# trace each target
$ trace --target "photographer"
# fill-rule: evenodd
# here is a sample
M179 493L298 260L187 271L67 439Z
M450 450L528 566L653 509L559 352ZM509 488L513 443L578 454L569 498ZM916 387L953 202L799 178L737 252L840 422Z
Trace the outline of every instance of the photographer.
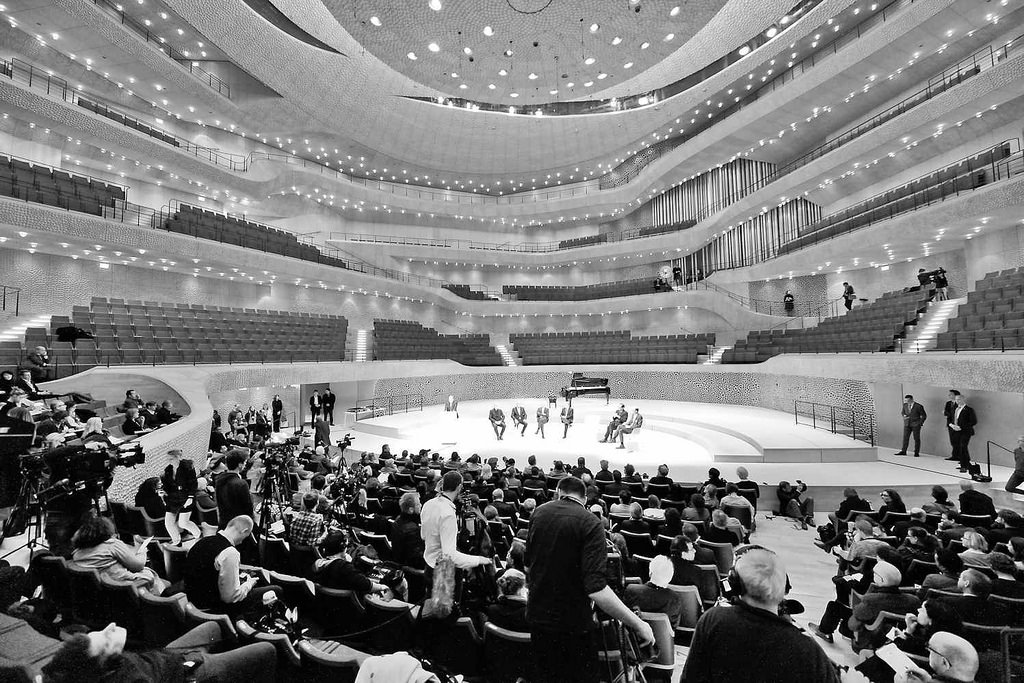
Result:
M490 558L465 554L457 550L458 528L458 512L456 504L463 487L463 477L458 471L449 471L441 478L441 494L424 503L421 513L421 536L424 542L424 559L426 566L426 584L429 590L432 584L433 571L442 556L449 557L458 569L467 569L490 564Z
M559 482L555 499L540 506L532 513L527 542L527 560L529 585L527 619L542 681L569 681L590 682L599 680L599 666L594 632L593 603L608 616L623 623L636 634L642 645L654 643L652 628L626 607L612 590L607 581L607 545L602 522L584 507L586 491L582 480L568 476Z

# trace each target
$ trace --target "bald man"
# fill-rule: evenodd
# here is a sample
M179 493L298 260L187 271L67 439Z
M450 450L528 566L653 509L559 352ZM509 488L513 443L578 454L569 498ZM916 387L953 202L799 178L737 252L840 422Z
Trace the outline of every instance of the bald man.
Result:
M785 595L786 571L778 557L768 550L754 549L743 554L736 560L735 571L742 583L741 596L730 605L712 607L699 619L682 676L687 683L718 683L722 681L760 681L767 683L789 681L813 681L823 683L836 683L840 680L836 669L819 645L807 636L789 620L778 615L778 608Z
M909 683L927 682L964 683L974 683L979 667L979 657L975 648L965 638L946 632L941 631L932 635L928 642L929 656L929 666L935 674L930 675L922 669L915 667L907 672L906 679Z
M251 536L254 525L252 517L241 515L233 518L215 535L204 537L195 543L187 554L184 570L184 589L189 601L199 608L210 612L226 614L235 619L243 616L261 603L263 594L272 591L280 594L280 589L275 586L256 587L259 578L243 574L240 570L241 559L237 547Z

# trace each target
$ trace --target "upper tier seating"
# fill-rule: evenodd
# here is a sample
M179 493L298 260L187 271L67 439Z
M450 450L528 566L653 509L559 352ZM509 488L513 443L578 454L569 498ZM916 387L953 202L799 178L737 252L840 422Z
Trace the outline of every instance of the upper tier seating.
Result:
M457 296L469 300L478 300L482 301L488 298L485 292L471 289L469 285L461 284L446 284L442 286L442 288L450 291Z
M697 221L692 219L668 225L652 226L641 227L637 232L637 237L646 237L680 231L690 228L696 225Z
M608 241L608 234L595 235L582 237L559 241L559 249L579 248L580 247L604 243Z
M81 107L117 122L176 147L180 147L180 142L171 135L142 123L136 119L98 103L78 96L78 103Z
M179 203L176 211L172 211L162 227L169 231L222 242L342 268L347 268L343 260L322 254L316 246L299 242L295 234L250 221Z
M114 207L117 200L125 201L125 188L86 177L75 175L40 164L35 164L21 159L0 155L0 195L102 216L104 207Z
M510 341L514 348L519 351L525 365L600 363L624 364L649 363L697 363L699 354L706 354L709 346L715 343L715 334L674 335L643 337L633 337L629 331L592 331L584 332L511 334Z
M932 203L947 196L951 196L983 186L992 180L991 165L1012 155L1009 143L1003 143L998 146L894 189L879 194L870 199L838 212L834 213L800 229L801 236L779 247L779 255L792 252L814 243L849 232L858 228Z
M24 353L39 344L50 347L52 362L60 366L72 365L76 372L100 365L141 364L343 361L348 320L338 316L197 305L160 303L131 300L94 298L90 306L74 306L71 319L54 317L49 329L31 328L26 332ZM91 332L96 339L79 339L73 348L70 343L57 341L55 329L69 324Z
M485 334L457 335L442 335L432 328L425 327L414 321L384 320L374 320L374 359L379 360L407 360L448 359L470 366L489 366L502 365L501 357L495 349L489 345L489 337Z
M514 296L518 301L580 301L648 294L655 292L655 279L651 277L624 281L603 283L583 286L553 286L503 285L503 293Z
M807 329L751 331L746 340L738 341L734 348L724 351L722 363L747 363L760 362L782 353L823 353L891 351L894 347L894 338L905 336L905 326L915 324L919 313L927 309L929 290L908 290L887 293L875 301L835 317L825 319L816 327Z
M989 273L977 282L975 291L969 293L966 303L960 305L956 317L949 320L948 332L939 333L936 350L995 349L1024 349L1024 269L1018 268Z

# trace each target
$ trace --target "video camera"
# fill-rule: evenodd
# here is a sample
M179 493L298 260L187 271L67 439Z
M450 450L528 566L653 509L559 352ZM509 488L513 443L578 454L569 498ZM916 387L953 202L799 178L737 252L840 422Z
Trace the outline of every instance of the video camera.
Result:
M276 444L268 446L261 456L262 463L265 469L268 473L276 471L286 470L292 459L293 455L293 447L286 443L284 444Z
M40 476L49 468L49 488L41 491L37 497L45 504L72 493L84 492L87 497L94 498L103 494L112 482L114 470L118 467L134 467L145 462L146 456L140 443L130 443L108 448L95 449L84 446L74 446L59 448L39 456L24 456L20 464L24 472L29 471L35 476Z
M346 433L342 439L337 443L337 446L342 449L343 452L351 446L353 441L353 438L350 433Z
M937 278L945 274L946 271L941 267L932 271L918 272L917 277L920 286L924 286L936 282Z

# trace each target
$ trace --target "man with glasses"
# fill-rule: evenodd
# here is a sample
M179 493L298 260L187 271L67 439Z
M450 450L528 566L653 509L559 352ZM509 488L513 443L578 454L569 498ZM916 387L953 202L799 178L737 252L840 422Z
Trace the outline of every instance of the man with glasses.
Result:
M979 668L979 658L976 650L965 638L946 632L939 632L934 634L929 640L927 647L929 654L929 666L933 672L932 676L922 669L915 667L906 671L906 682L913 683L923 682L932 683L973 683Z

